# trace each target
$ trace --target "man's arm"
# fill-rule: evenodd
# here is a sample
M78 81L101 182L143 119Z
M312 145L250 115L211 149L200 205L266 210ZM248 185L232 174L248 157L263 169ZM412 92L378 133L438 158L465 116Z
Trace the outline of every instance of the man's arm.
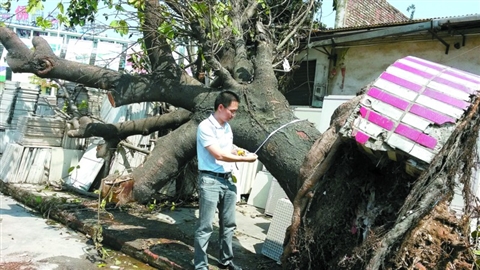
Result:
M253 153L249 153L243 156L237 155L233 153L228 151L223 151L217 144L213 144L206 147L206 148L209 152L216 160L228 162L254 162L258 157L257 155Z

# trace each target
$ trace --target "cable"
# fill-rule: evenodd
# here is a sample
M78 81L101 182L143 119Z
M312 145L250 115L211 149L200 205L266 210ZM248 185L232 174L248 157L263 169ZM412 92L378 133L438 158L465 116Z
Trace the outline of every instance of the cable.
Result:
M285 127L296 122L302 121L305 119L298 119L294 120L281 126L269 134L267 137L255 151L254 153L256 154L260 149L272 135L274 135L276 132Z

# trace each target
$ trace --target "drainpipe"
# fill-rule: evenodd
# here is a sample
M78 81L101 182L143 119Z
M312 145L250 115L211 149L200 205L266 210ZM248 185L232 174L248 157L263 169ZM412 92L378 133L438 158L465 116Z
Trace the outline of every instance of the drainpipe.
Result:
M457 17L453 17L442 19L438 19L434 20L439 24L437 25L441 26L445 24L454 23L469 22L476 21L480 21L480 14L477 14L473 15Z

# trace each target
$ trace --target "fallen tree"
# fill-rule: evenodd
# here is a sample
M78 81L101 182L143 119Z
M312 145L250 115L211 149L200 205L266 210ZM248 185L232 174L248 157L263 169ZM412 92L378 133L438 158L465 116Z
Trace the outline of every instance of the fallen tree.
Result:
M78 129L69 134L75 137L101 136L105 138L111 148L128 135L149 133L159 128L174 129L156 141L155 147L144 164L122 179L127 179L121 187L120 202L133 200L144 204L189 162L195 157L195 137L197 124L211 112L217 92L226 89L236 91L242 99L236 118L231 124L235 134L235 144L252 152L258 150L259 159L278 181L294 205L292 224L287 232L282 260L284 269L420 269L424 268L453 269L473 266L468 237L468 217L459 221L445 208L452 197L455 178L459 175L465 187L465 200L471 199L469 192L471 171L474 165L475 143L478 133L478 105L472 106L444 149L420 176L412 176L406 173L400 164L390 161L379 162L368 158L359 150L354 142L342 140L339 130L359 101L360 96L344 104L336 111L330 128L322 135L309 121L297 121L282 92L276 67L285 58L291 59L300 47L300 40L307 38L316 6L315 2L292 1L279 4L261 1L205 2L157 1L132 1L138 13L149 70L148 74L129 74L69 61L56 56L46 41L40 37L33 38L34 50L29 50L13 32L5 27L0 27L0 41L8 51L7 61L13 72L28 72L43 78L56 78L106 90L111 105L116 107L138 102L153 101L165 102L183 110L133 123L103 124L84 118L78 119ZM197 59L192 61L197 75L206 70L213 71L216 79L207 87L199 77L189 76L172 55L172 33L179 39L184 38L193 41L199 52ZM72 21L85 19L87 15L82 16L72 7ZM92 11L88 2L77 1ZM283 126L281 130L269 138L270 133ZM422 254L424 250L434 251L429 255Z

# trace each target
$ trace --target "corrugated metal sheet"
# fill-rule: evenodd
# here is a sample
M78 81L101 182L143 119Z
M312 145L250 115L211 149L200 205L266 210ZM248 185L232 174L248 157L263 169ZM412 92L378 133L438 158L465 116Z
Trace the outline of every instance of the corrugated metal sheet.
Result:
M452 20L464 18L471 18L480 15L480 14L468 14L460 16L435 17L431 18L415 19L411 20L391 22L385 23L366 25L351 27L330 28L324 29L320 29L314 30L312 34L315 36L316 35L327 33L331 33L349 31L358 30L362 30L387 27L405 25L417 23L438 20Z
M0 160L1 165L0 168L0 180L10 183L18 183L41 184L46 182L47 178L45 171L46 162L50 160L51 154L50 148L25 147L14 143L11 143L6 146L6 149Z
M88 191L102 167L104 163L104 159L96 157L96 142L88 147L75 168L66 179L66 184L72 186L81 190Z

